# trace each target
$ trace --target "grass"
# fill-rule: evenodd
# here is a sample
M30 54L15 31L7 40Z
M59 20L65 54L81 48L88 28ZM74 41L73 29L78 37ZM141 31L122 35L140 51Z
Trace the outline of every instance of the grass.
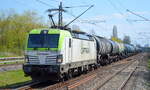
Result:
M0 56L0 58L3 58L5 56Z
M12 71L0 72L0 88L3 88L12 87L16 85L24 83L29 81L32 79L29 77L25 77L24 74L23 70L14 70Z

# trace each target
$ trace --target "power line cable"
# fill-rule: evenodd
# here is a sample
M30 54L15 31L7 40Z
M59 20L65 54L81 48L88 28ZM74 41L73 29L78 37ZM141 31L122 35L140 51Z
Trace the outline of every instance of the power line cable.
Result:
M49 0L55 2L60 2L57 0Z
M40 0L35 0L38 2L49 7L52 6L50 7L54 7L54 6L47 4L47 3Z
M128 12L130 12L130 13L135 15L145 20L131 20L133 19L129 20L131 19L125 19L129 22L133 22L144 21L150 21L150 20L140 15L135 13L128 9L118 0L117 0L118 4L122 7Z
M127 8L118 0L116 0L117 2L120 6L121 7L126 10Z
M63 7L64 8L73 8L84 7L88 7L92 5L78 5L80 6L75 6Z
M126 11L130 13L139 17L146 21L150 21L150 20L138 14L131 11L132 10L127 9Z
M120 11L115 4L113 4L111 0L107 0L112 6L116 11L120 13L120 15L124 16L125 15L121 12Z
M125 17L126 17L125 14L124 14L119 10L115 4L113 4L111 0L107 0L112 6L115 10L119 12L119 14ZM126 10L125 6L120 2L118 0L119 5L125 9ZM126 19L126 21L130 24L132 24L129 19Z

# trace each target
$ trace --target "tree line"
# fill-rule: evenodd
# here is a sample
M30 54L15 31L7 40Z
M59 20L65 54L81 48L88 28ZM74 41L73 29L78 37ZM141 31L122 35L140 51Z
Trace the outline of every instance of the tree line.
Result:
M4 12L0 11L0 56L5 53L4 57L5 56L10 55L22 55L24 51L25 45L27 38L27 34L31 29L38 28L43 28L48 26L45 24L43 24L43 18L38 15L35 11L24 11L24 12L20 14L15 12L15 11Z

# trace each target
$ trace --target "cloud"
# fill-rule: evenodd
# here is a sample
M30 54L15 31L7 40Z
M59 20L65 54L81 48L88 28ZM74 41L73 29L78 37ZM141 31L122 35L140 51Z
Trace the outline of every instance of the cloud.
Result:
M143 46L147 43L148 39L147 38L148 38L150 38L150 34L148 35L147 36L149 37L145 38L145 39L139 39L144 37L147 35L140 35L137 33L143 32L148 33L148 32L150 33L150 24L149 22L134 22L130 23L125 20L129 18L141 19L134 15L127 13L123 14L125 15L121 15L118 13L113 13L110 15L102 15L94 16L90 18L88 18L89 22L91 20L106 20L106 22L97 23L96 25L89 24L83 23L75 23L80 26L84 31L89 32L92 30L94 30L98 35L103 36L109 38L111 37L112 33L113 24L114 25L116 25L118 29L118 34L121 39L126 35L130 36L133 43L136 44L134 43L139 43L143 45ZM146 12L147 11L143 12L136 12L134 13L139 13L145 16L150 15L150 12ZM150 42L149 43L150 45Z

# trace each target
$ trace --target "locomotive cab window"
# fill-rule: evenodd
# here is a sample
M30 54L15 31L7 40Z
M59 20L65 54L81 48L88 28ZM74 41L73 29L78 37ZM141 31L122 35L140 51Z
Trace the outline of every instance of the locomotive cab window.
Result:
M59 34L31 34L29 35L28 44L28 48L58 48L59 36Z
M80 39L93 41L93 38L90 36L86 34L78 33L72 33L73 38L75 38Z
M87 35L83 34L79 34L79 38L82 39L89 40L89 37Z

